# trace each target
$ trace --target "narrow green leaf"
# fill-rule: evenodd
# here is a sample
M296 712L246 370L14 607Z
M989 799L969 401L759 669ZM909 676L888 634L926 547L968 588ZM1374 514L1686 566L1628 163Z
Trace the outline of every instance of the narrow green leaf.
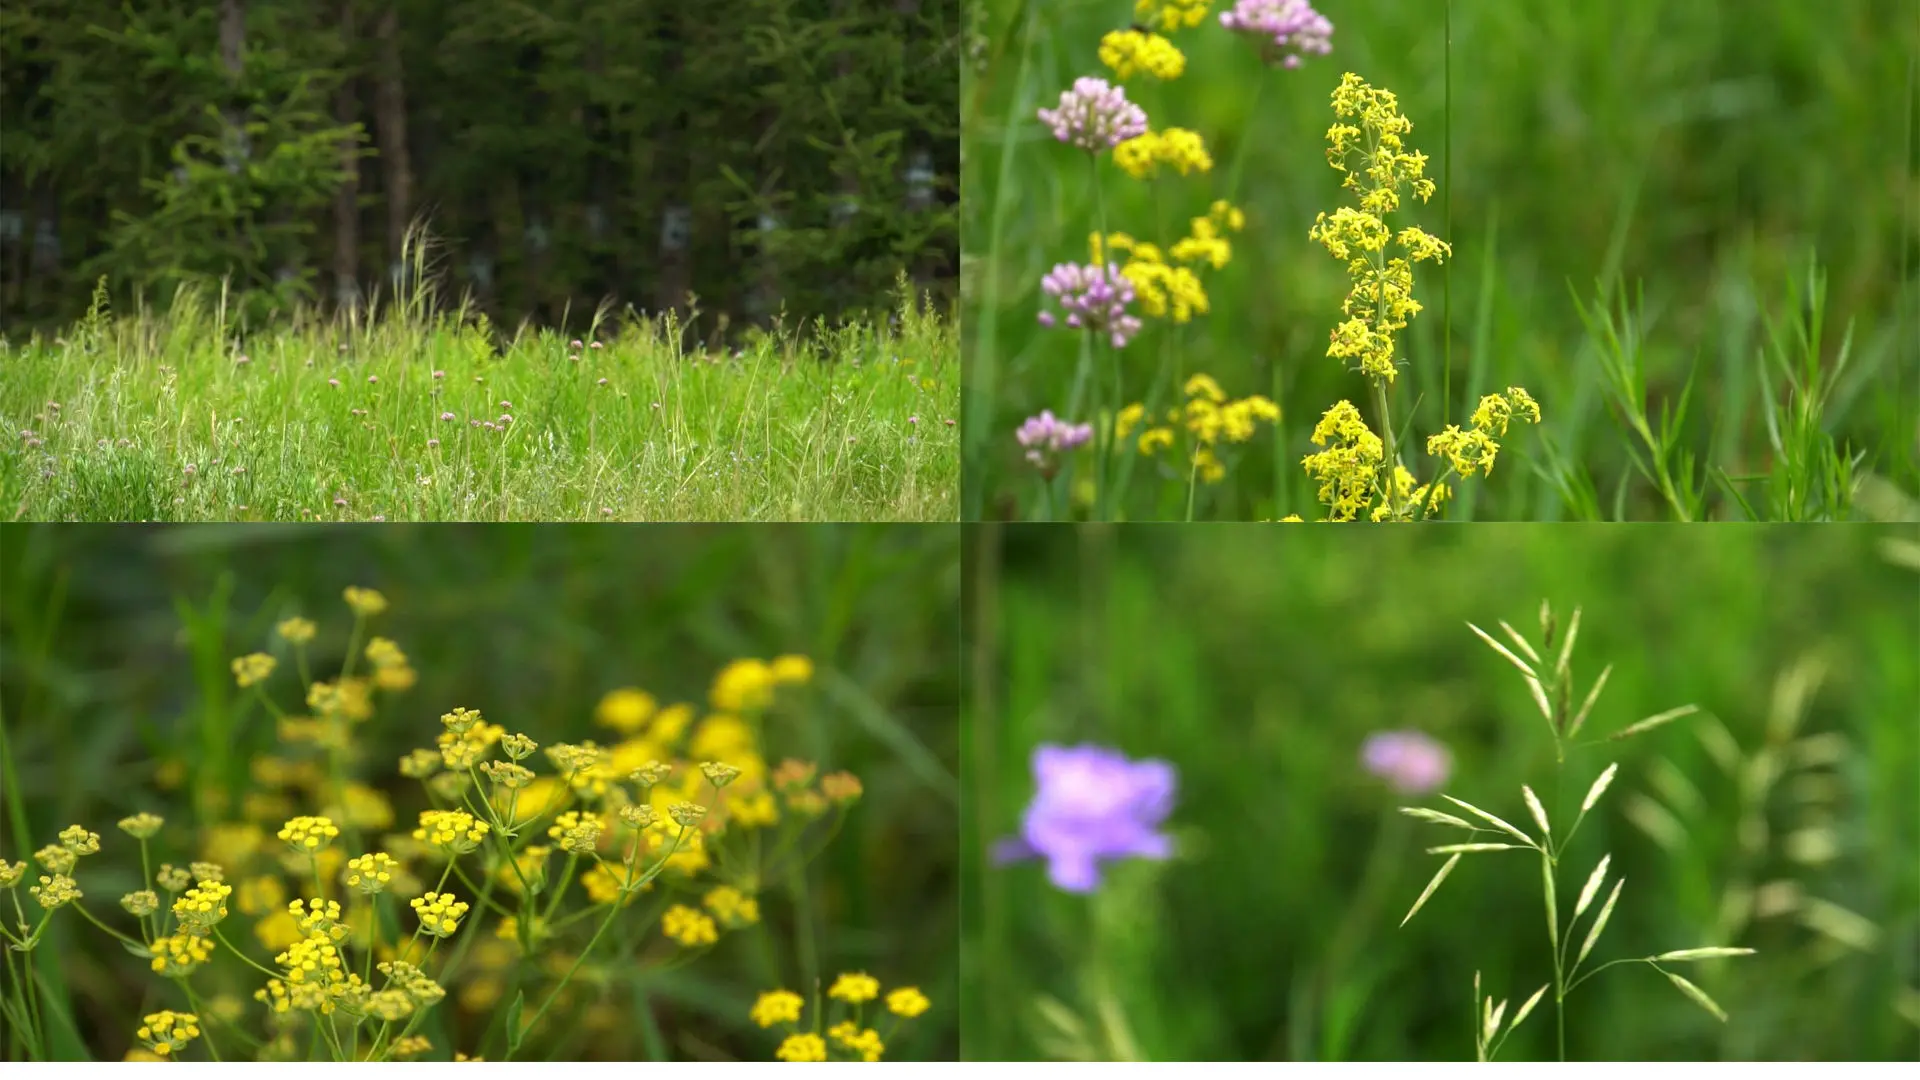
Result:
M1472 623L1468 623L1469 628L1493 649L1509 661L1530 678L1535 676L1534 670L1522 659Z
M1587 956L1605 929L1624 883L1624 878L1616 881L1615 885L1590 930L1575 960L1573 968L1577 969L1579 965Z
M1567 737L1572 738L1577 734L1586 721L1590 712L1607 682L1613 665L1609 664L1598 676L1568 728Z
M1522 845L1497 843L1466 843L1431 847L1426 849L1427 854L1458 854L1506 850L1532 850Z
M1555 684L1563 684L1568 673L1571 654L1579 632L1582 608L1576 607L1569 624L1555 667Z
M1463 856L1456 853L1449 858L1428 884L1400 924L1403 928L1433 894L1450 873Z
M1462 800L1444 794L1441 796L1521 840L1530 847L1538 846L1528 835L1502 819Z
M1475 831L1477 827L1461 818L1441 812L1419 807L1401 807L1398 812L1428 822Z
M1751 948L1729 947L1704 947L1668 952L1652 958L1655 962L1670 962L1693 961L1724 957L1752 955L1757 951Z
M1651 716L1610 735L1609 740L1619 741L1655 729L1676 720L1700 712L1697 705L1689 704Z
M505 1017L506 1033L509 1057L513 1055L520 1047L527 1033L522 1029L521 1021L525 1000L525 991L523 990L517 994L508 1009Z
M134 956L145 959L151 959L153 955L148 947L126 940L116 939L124 950Z
M1721 1022L1726 1022L1728 1017L1724 1010L1708 995L1696 985L1680 976L1669 972L1662 972L1677 988Z

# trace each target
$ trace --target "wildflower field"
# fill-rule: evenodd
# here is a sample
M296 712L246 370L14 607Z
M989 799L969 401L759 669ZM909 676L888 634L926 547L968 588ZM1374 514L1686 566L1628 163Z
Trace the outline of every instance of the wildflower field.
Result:
M4 526L0 539L0 932L6 940L0 1043L8 1060L950 1060L957 1054L956 927L958 538L955 529L434 526Z
M821 324L753 335L734 348L700 346L705 328L634 318L617 327L597 316L579 337L548 330L507 333L464 311L433 315L418 295L367 318L247 333L232 323L222 302L188 296L165 314L116 318L100 303L89 319L61 336L0 343L1 504L8 519L72 521L508 521L955 520L959 499L957 335L950 318L904 295L893 315L871 323Z
M978 1060L1913 1060L1920 1051L1920 606L1920 533L1908 526L1488 527L1442 533L1270 531L981 525L967 553L961 986L965 1055Z
M1920 515L1920 13L1894 0L1815 8L1795 0L1730 3L1400 3L1389 0L980 0L962 80L962 267L966 352L966 520L1916 520Z

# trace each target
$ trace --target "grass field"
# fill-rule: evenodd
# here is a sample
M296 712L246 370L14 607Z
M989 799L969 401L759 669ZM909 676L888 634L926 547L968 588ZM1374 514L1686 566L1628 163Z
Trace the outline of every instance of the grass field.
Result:
M2 526L0 542L0 874L28 859L33 869L1 899L9 938L46 926L30 957L7 950L0 1044L8 1060L139 1057L141 1017L167 1010L200 1016L201 1036L171 1056L192 1060L365 1058L380 1039L349 985L329 984L336 1011L273 1013L255 999L280 948L303 938L284 905L318 890L345 905L338 937L353 969L392 956L417 920L407 901L439 881L472 911L420 964L448 993L403 1029L432 1043L417 1058L508 1057L511 1028L526 1030L516 1060L770 1060L789 1031L749 1019L758 997L779 987L805 996L802 1028L815 1029L839 972L870 973L884 989L862 1020L884 1038L886 1059L951 1059L957 1054L956 927L958 536L955 527L463 526ZM216 862L233 892L206 963L181 978L162 978L139 953L155 928L116 902L190 859ZM395 763L453 729L436 718L460 706L541 744L523 763L540 776L510 799L499 784L449 770L419 781ZM709 808L689 857L614 908L637 770L652 759L678 766L651 794L661 815L688 797ZM411 834L419 813L452 802L517 825L520 872L487 842L451 863ZM45 914L30 896L60 831L77 822L100 840L71 873L84 898ZM342 834L311 863L273 838L291 817L332 817ZM390 891L370 899L348 888L341 862L376 849L398 859ZM598 853L570 859L561 810L586 810L606 826ZM259 651L279 661L257 687L238 686L234 661ZM884 994L913 986L932 1004L912 1020L889 1014ZM347 585L379 589L388 610L358 618L342 595ZM599 763L571 773L553 755L592 739L604 751ZM114 823L143 811L166 819L145 848ZM373 694L308 692L358 659L358 687ZM545 887L530 901L515 879L536 872L534 845L547 846ZM723 792L702 784L703 759L743 770ZM779 677L771 707L752 696L769 670L741 659L768 660ZM298 649L279 626L299 616L318 631ZM814 763L818 780L795 782L788 759ZM489 779L512 751L502 738L485 766ZM842 771L865 790L847 804ZM378 1056L407 1056L390 1036Z
M1610 854L1608 877L1564 941L1582 942L1615 881L1625 884L1588 964L1710 946L1757 949L1755 955L1670 964L1727 1011L1724 1024L1642 964L1608 968L1566 1000L1565 1056L1581 1060L1914 1060L1920 1049L1920 647L1920 533L1907 526L1521 526L1345 532L1084 526L979 526L967 556L962 1016L967 1057L980 1060L1474 1060L1474 972L1509 1017L1553 976L1539 860L1523 849L1468 854L1410 922L1400 925L1445 859L1422 849L1465 841L1514 841L1491 827L1470 835L1395 813L1404 805L1468 814L1440 796L1457 796L1540 837L1520 788L1533 787L1564 850L1557 924L1565 928L1590 870ZM1085 742L1171 763L1178 776L1171 859L1114 861L1092 896L1056 891L1040 865L989 863L994 842L1021 829L1035 746ZM1549 666L1581 611L1570 667L1574 708L1610 664L1610 675L1559 771L1550 729L1515 666L1473 635L1470 621L1519 654L1500 622L1539 644L1542 599L1558 613ZM1450 752L1450 775L1432 792L1398 792L1360 760L1370 734L1412 729ZM1500 1052L1500 1060L1554 1060L1560 1053L1551 991ZM1566 829L1591 783L1616 761L1620 771L1574 835ZM1616 742L1629 725L1688 704L1700 710Z
M640 320L605 340L529 331L506 341L473 319L422 316L419 306L398 306L368 322L246 334L226 324L218 304L177 303L166 317L100 318L53 340L0 343L0 420L10 434L0 455L0 502L8 519L84 521L217 521L954 520L959 496L957 342L952 322L908 299L888 322L760 337L732 352L682 348L680 329Z
M1227 1L983 0L978 61L963 72L963 314L966 344L965 518L1316 519L1328 514L1302 465L1324 413L1345 399L1423 485L1446 470L1426 441L1467 420L1483 396L1522 386L1539 403L1541 422L1509 431L1492 475L1450 481L1449 519L1920 519L1920 11L1896 0L1813 7L1795 0L1514 4L1322 0L1333 27L1330 55L1307 55L1296 68L1264 67L1253 43L1219 25ZM1387 227L1417 226L1451 246L1452 257L1412 267L1416 313L1396 335L1396 376L1385 415L1354 361L1327 356L1350 272L1309 234L1318 214L1356 205L1326 154L1335 91L1347 72L1394 94L1435 191L1424 203L1407 187ZM1126 277L1180 296L1170 268L1191 269L1192 318L1154 317L1142 292L1129 310L1147 325L1119 350L1062 328L1042 328L1043 276L1058 264L1089 262L1089 235L1104 231L1160 246L1159 268L1131 249ZM1114 152L1090 153L1061 142L1036 115L1086 75L1122 84L1157 134L1177 127L1198 135L1210 162L1163 149L1156 179L1131 178ZM1187 380L1209 374L1227 401L1271 400L1278 418L1254 416L1240 442L1178 417L1150 456L1139 452L1140 420L1103 456L1109 416L1137 404L1149 425L1213 392ZM1204 9L1204 18L1166 34L1185 59L1178 78L1118 73L1098 56L1104 34ZM1014 437L1021 422L1044 409L1097 430L1045 486ZM1212 224L1231 256L1216 266L1210 244L1175 250L1220 199L1235 209Z

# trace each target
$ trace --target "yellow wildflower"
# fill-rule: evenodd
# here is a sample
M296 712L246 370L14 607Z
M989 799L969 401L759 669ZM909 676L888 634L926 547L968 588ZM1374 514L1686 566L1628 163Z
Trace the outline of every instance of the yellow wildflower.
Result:
M804 1000L799 994L783 989L778 989L760 995L750 1011L750 1019L764 1029L779 1023L793 1023L798 1021L804 1006Z
M662 929L664 934L684 947L692 948L716 943L718 939L718 929L713 919L696 909L683 905L674 905L665 912L662 922Z
M878 996L880 988L878 980L863 972L853 972L840 974L827 993L831 997L855 1005L874 1000Z

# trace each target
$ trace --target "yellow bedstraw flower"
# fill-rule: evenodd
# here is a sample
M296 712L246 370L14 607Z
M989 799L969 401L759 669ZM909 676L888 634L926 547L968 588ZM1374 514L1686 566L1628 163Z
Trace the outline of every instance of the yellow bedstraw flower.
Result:
M1114 146L1114 162L1136 179L1149 179L1163 165L1183 176L1210 171L1214 163L1203 139L1197 132L1181 128L1167 128L1159 131L1151 130Z
M451 893L428 892L424 896L413 899L411 905L418 915L424 932L437 937L447 937L457 931L460 919L468 912L470 905L457 901Z
M653 696L635 688L621 688L609 692L601 700L595 710L595 721L624 735L633 735L640 732L657 711L657 703Z
M798 1021L805 1003L801 995L784 989L778 989L760 995L750 1011L750 1019L764 1029L779 1023L793 1023Z
M349 861L346 882L349 886L369 895L384 891L392 881L393 874L398 865L392 857L384 852L375 852L360 856Z
M209 939L183 932L156 940L151 947L151 970L164 977L179 978L190 974L209 959L214 945Z
M232 894L232 887L221 882L202 880L198 885L176 900L172 907L173 914L183 929L197 936L207 936L228 913L225 900Z
M842 1049L857 1055L865 1062L879 1062L884 1054L885 1046L874 1029L862 1029L850 1019L839 1023L829 1029L828 1034Z
M1136 19L1143 24L1171 31L1199 26L1205 19L1212 0L1136 0L1134 9Z
M385 611L388 605L384 595L374 590L356 586L349 586L344 591L343 595L346 602L356 615L362 618L369 618L380 614Z
M414 831L413 837L455 855L464 854L474 851L491 831L489 824L477 820L468 812L457 810L430 810L420 812L420 827Z
M684 905L674 905L665 912L662 922L662 930L664 934L684 947L691 948L717 943L718 930L712 918L695 909Z
M242 688L248 688L264 681L271 675L277 665L276 659L268 654L257 652L233 659L231 666L237 685Z
M597 816L576 811L569 811L560 815L548 830L549 837L557 842L561 850L578 855L591 855L596 849L606 823Z
M288 821L278 834L278 838L302 852L313 853L326 848L341 832L329 817L297 816Z
M49 912L85 896L73 879L62 873L57 873L50 876L41 876L38 883L30 888L29 892L41 907Z
M914 1018L926 1012L930 1006L930 1002L917 987L902 987L887 994L886 1005L889 1011L904 1018Z
M823 1062L827 1060L825 1042L820 1036L808 1033L789 1035L776 1051L775 1057L784 1062Z
M862 972L840 974L828 992L830 997L855 1005L874 1000L878 996L880 988L878 980Z
M1101 62L1114 71L1117 79L1124 80L1137 73L1144 72L1163 81L1177 79L1184 71L1185 55L1166 38L1158 34L1134 29L1107 32L1103 37L1098 52Z
M194 1014L164 1011L146 1016L136 1034L151 1052L163 1058L170 1058L186 1046L188 1042L200 1035L198 1018Z

